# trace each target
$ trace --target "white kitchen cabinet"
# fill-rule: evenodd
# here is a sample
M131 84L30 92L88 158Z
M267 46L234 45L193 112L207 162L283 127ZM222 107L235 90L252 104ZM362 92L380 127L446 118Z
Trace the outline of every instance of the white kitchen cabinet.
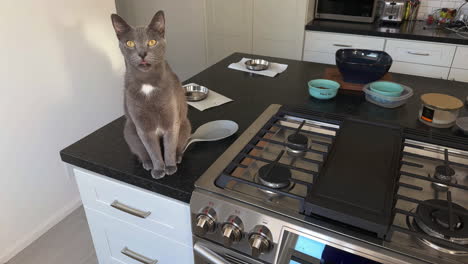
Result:
M213 64L235 52L252 53L261 55L295 59L301 59L303 50L304 27L312 18L312 11L314 7L315 0L292 0L288 1L276 0L239 0L235 1L225 0L206 0L207 42L207 48L208 64Z
M180 263L187 264L194 263L192 247L179 243L133 225L107 215L95 210L85 207L86 216L91 230L94 245L95 245L97 257L100 264L133 264L150 263L167 264Z
M130 185L83 169L72 167L72 171L75 177L83 204L85 209L93 241L100 264L123 263L130 264L139 263L121 252L125 247L149 259L156 259L161 263L193 263L192 238L189 205L171 198Z
M468 70L462 69L451 68L448 80L453 80L463 82L468 82Z
M462 47L458 46L457 49L454 60L453 61L452 67L455 68L460 69L464 69L468 70L468 47ZM468 77L464 77L467 78L468 78Z
M383 38L348 34L311 31L306 31L303 55L303 60L313 62L329 64L335 64L335 54L338 49L343 48L349 48L379 50L384 50L392 56L393 62L390 72L436 78L468 82L468 47L448 44L418 41Z
M253 0L206 0L206 17L207 39L207 56L208 64L211 65L231 54L237 52L251 53L252 49L252 26Z
M443 44L428 43L417 41L388 40L387 40L385 51L392 56L393 60L396 61L412 63L446 67L451 67L452 62L455 54L456 46Z
M404 74L414 75L426 77L443 79L447 79L449 74L450 68L437 66L419 64L404 62L394 61L390 70L392 72Z
M335 54L329 53L312 51L304 50L303 59L305 61L320 63L327 64L332 64L332 65L336 64Z
M307 17L308 4L309 0L253 0L253 53L261 55L285 58L300 60L302 56L302 50L304 38L304 25L309 21L306 21Z
M169 238L191 245L190 213L188 209L188 205L165 196L154 193L120 182L88 172L82 170L74 169L74 172L84 206L104 213ZM143 218L135 216L125 211L126 206L142 212L150 213L147 217ZM166 209L171 208L171 210Z
M385 45L385 39L381 38L347 34L332 33L324 32L306 31L305 37L304 52L303 60L306 61L331 64L335 64L335 54L337 50L345 48L367 49L374 50L383 50Z

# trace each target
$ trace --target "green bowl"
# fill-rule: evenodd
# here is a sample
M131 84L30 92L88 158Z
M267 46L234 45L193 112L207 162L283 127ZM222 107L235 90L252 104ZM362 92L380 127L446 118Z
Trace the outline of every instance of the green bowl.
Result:
M404 89L401 85L396 83L385 81L376 81L378 82L374 82L369 85L370 89L375 92L382 95L392 97L399 97L403 91Z
M339 88L340 88L340 84L334 81L323 79L315 79L317 80L312 80L308 82L309 92L310 95L315 98L320 99L330 99L336 96Z

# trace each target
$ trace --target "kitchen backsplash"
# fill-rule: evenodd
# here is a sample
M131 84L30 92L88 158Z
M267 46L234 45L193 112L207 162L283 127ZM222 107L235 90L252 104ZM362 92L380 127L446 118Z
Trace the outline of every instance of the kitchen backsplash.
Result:
M457 8L461 6L465 1L466 0L442 0L444 1L438 0L422 0L418 15L418 19L426 19L427 15L432 13L434 10L442 8ZM463 9L463 13L468 13L468 5L467 3Z

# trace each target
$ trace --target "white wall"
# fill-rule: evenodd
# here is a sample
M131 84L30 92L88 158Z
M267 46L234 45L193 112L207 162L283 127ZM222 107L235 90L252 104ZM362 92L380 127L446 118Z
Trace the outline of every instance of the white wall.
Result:
M0 10L0 125L0 162L1 166L0 185L0 264L5 262L69 213L80 204L78 192L73 181L67 174L59 156L60 150L122 114L122 59L117 47L116 38L108 16L116 10L114 0L87 0L73 1L51 0L25 0L21 1L3 1Z
M116 0L117 11L128 23L134 26L139 26L148 24L155 13L159 10L165 10L166 26L167 51L166 58L173 69L182 82L205 69L207 64L206 60L205 27L205 11L204 0L177 1L173 0Z

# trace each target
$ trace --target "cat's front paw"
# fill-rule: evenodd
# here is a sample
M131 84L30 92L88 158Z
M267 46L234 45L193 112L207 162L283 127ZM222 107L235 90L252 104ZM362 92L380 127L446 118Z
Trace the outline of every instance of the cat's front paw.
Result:
M165 170L156 169L152 169L154 170L151 170L151 174L154 179L159 179L163 178L166 174Z
M165 172L167 175L171 175L175 173L177 170L177 166L166 166Z
M179 164L183 161L182 160L183 156L181 155L177 155L176 159L176 163Z
M142 165L145 170L149 170L148 171L153 169L153 165L151 160L147 161L142 162Z

